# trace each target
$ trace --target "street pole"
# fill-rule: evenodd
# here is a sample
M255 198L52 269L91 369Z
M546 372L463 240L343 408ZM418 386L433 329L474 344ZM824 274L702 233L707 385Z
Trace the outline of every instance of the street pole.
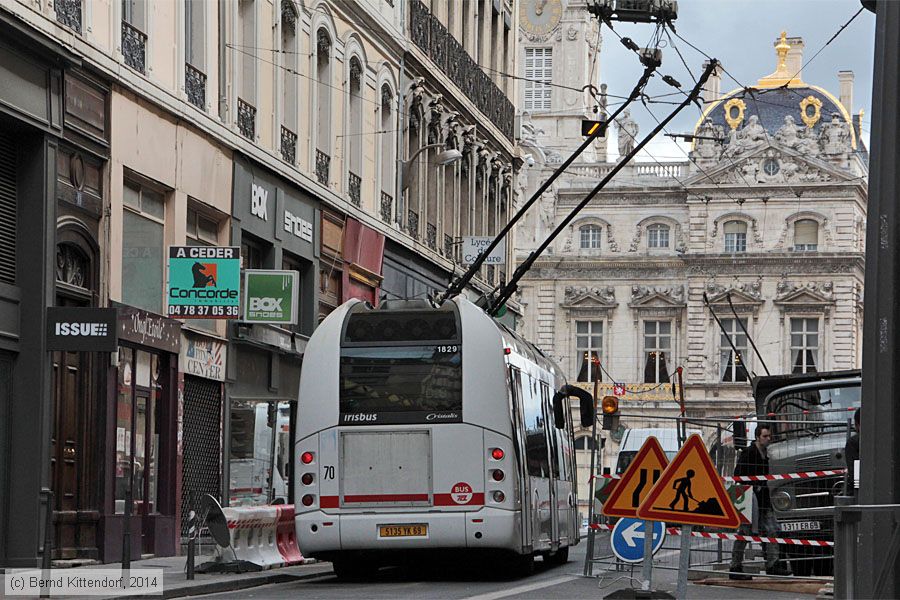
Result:
M900 479L895 465L900 461L900 407L896 402L900 389L900 372L897 368L900 352L896 339L900 315L900 213L897 202L900 191L900 172L897 168L900 127L897 99L900 94L900 2L878 0L876 4L876 20L869 183L868 192L863 347L862 402L866 409L862 412L860 504L900 504ZM900 564L884 564L889 554L892 536L884 534L893 529L891 516L879 513L874 517L868 512L861 523L859 567L854 587L860 597L873 598L875 592L874 585L882 571L889 573L883 597L891 598L900 595Z

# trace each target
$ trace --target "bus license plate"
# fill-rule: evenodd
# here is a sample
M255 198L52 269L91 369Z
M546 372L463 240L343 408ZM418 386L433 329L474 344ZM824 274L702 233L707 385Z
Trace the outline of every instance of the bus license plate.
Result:
M427 524L405 524L403 525L385 525L379 526L379 537L383 538L404 537L423 537L427 536Z
M801 522L785 522L780 524L781 531L786 532L809 530L821 530L821 523L816 521L803 521Z

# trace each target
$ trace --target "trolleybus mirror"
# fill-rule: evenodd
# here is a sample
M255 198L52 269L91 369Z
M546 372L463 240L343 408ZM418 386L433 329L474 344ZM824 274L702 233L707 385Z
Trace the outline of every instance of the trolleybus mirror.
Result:
M564 424L564 406L562 402L562 398L573 396L579 399L580 422L581 426L585 428L593 425L595 417L595 412L593 396L588 392L578 387L567 384L561 387L559 391L554 395L554 414L557 428L561 428L565 425L559 425L561 418ZM559 399L559 412L557 412L557 396Z
M554 394L552 407L553 407L555 426L558 429L565 429L566 420L565 419L565 410L563 399L567 397L560 390Z

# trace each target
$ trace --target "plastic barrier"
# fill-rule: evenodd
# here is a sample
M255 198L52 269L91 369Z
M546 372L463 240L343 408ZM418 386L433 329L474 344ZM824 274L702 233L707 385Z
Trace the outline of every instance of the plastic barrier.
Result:
M227 559L232 557L236 561L245 561L264 568L282 565L284 561L276 544L276 529L278 510L277 506L264 506L260 507L227 507L222 509L225 515L230 534L231 547L226 550L219 550L220 558Z
M301 564L304 560L297 543L295 520L295 510L294 505L277 505L278 513L276 532L277 545L283 559L285 565L292 565Z
M724 533L718 533L695 531L691 531L691 536L696 537L731 540L741 540L750 542L767 543L774 543L786 545L792 545L832 547L836 544L832 541L789 538L759 536ZM589 526L596 530L612 530L613 526L606 524L600 524L596 523ZM667 535L680 536L682 533L681 529L674 527L665 528Z

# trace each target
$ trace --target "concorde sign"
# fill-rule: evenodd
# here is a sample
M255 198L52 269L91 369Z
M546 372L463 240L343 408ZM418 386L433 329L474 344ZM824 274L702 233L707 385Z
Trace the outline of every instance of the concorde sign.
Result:
M169 246L167 301L167 315L172 318L193 319L237 319L240 315L240 247Z

